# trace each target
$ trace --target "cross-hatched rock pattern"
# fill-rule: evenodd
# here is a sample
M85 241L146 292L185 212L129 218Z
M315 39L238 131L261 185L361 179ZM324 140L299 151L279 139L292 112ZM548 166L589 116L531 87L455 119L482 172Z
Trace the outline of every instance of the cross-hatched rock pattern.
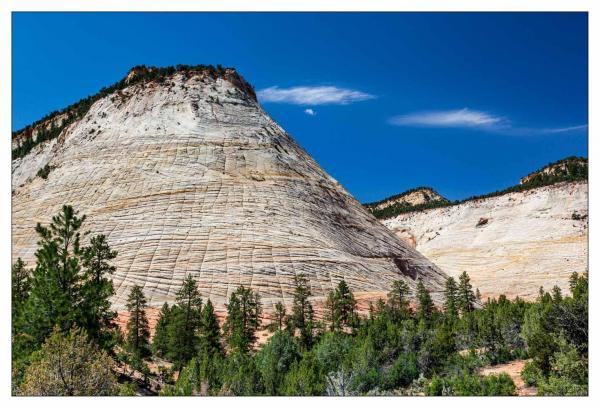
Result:
M57 139L38 145L27 155L12 162L12 255L34 265L37 237L33 228L37 222L47 223L63 204L70 204L88 217L84 228L95 234L105 234L111 246L119 252L116 261L114 308L121 310L133 284L142 285L151 307L173 301L184 278L189 274L198 280L202 296L211 299L221 311L229 295L241 284L259 291L266 309L279 300L291 305L295 275L307 274L315 300L320 301L343 278L356 293L384 293L394 280L404 279L413 289L420 278L439 302L445 276L436 266L397 237L371 215L331 177L264 112L250 93L224 78L177 73L165 80L136 84L96 101L84 117L68 126ZM35 174L47 163L51 169L46 181Z

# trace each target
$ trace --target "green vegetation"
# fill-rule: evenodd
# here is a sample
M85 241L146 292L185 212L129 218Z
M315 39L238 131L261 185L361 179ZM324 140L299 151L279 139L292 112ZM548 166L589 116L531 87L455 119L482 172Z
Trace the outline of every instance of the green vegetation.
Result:
M116 377L113 373L113 362L106 352L101 350L94 344L89 341L86 333L81 329L73 328L64 334L57 327L43 344L40 350L34 353L31 358L32 362L27 368L21 385L19 389L22 395L53 396L103 396L114 395L117 391Z
M394 282L386 300L381 299L371 306L368 316L359 316L351 289L342 279L328 297L324 323L315 319L309 282L303 274L296 277L293 304L289 316L282 303L274 305L271 337L263 345L257 345L258 332L264 329L259 294L241 285L230 295L224 327L220 327L212 302L201 298L197 283L190 275L183 280L174 305L163 304L151 344L143 288L134 285L126 302L129 313L125 336L121 336L112 324L114 316L107 307L108 297L113 293L111 260L116 256L102 236L93 237L84 247L80 231L86 218L66 205L48 227L36 226L40 237L36 266L31 272L19 258L12 267L13 333L13 393L28 395L130 395L142 392L166 395L514 395L517 389L508 374L481 376L480 368L519 359L530 359L522 374L525 383L536 386L540 395L588 395L588 275L572 274L568 295L556 287L550 293L541 290L537 301L510 300L503 296L480 303L466 273L446 281L443 308L437 308L422 281L413 289L403 281ZM413 310L408 299L417 299Z
M548 164L536 172L530 174L528 180L522 184L515 185L502 190L492 192L487 194L474 196L461 200L452 201L444 200L440 200L430 201L426 203L414 205L402 202L396 203L381 209L376 209L376 205L398 198L426 187L419 187L374 203L365 204L365 206L376 218L381 219L391 218L403 213L424 211L429 209L440 208L457 205L470 201L494 197L515 192L519 192L563 182L571 182L584 180L588 180L588 163L587 158L573 156ZM541 170L548 167L556 167L553 171L548 174L541 173Z
M45 180L47 179L52 168L49 164L46 164L45 166L38 170L39 171L35 174L39 177L40 177Z
M381 204L385 204L386 202L395 200L400 199L411 194L412 193L423 190L432 191L436 194L439 195L437 192L430 187L422 186L412 188L401 193L391 196L379 201L364 204L364 206L373 211L375 207ZM412 206L411 204L405 203L398 203L399 206ZM442 198L440 201L448 201ZM429 202L438 201L438 200L433 200Z
M176 73L206 72L216 78L224 75L227 70L233 68L225 68L220 65L215 66L209 65L180 65L165 67L149 67L142 65L130 69L136 74L129 78L124 78L110 86L101 88L96 94L87 97L59 111L52 112L41 119L19 130L12 133L13 139L19 135L19 145L12 150L12 160L26 156L33 148L42 143L57 138L67 126L84 117L94 103L102 98L138 83L147 83L155 81L161 83L167 78ZM254 90L251 85L240 78L240 82L250 96L255 99ZM37 129L35 139L33 135L34 129ZM62 114L64 118L59 119Z
M135 284L130 293L126 306L129 313L129 317L127 325L127 347L133 356L133 361L138 361L150 355L149 339L150 335L148 322L145 311L147 304L146 299L142 291L142 287Z
M414 312L408 305L409 287L400 282L394 284L386 302L380 300L367 317L343 320L343 310L348 310L347 316L353 316L352 307L342 307L339 300L353 298L346 284L341 282L330 295L326 330L312 330L310 345L306 346L300 330L291 325L291 316L286 327L276 326L274 335L260 349L229 347L219 357L220 366L215 365L210 383L198 367L203 357L196 357L182 372L194 372L165 389L164 394L172 395L173 390L179 390L177 395L374 395L401 394L452 395L516 395L516 386L507 374L481 376L478 371L484 366L504 363L515 359L532 358L523 375L527 382L537 384L541 394L587 395L587 306L587 276L573 275L571 296L561 297L557 288L550 294L543 292L536 302L526 302L518 298L512 301L503 296L489 300L479 308L467 274L463 272L458 283L449 277L445 294L445 307L443 311L434 306L430 295L422 284L417 285L417 307ZM306 282L302 276L297 282L296 314L302 315L299 307L306 292ZM554 312L548 315L538 313L540 309L552 308ZM341 304L353 305L352 300ZM553 315L552 321L545 320Z

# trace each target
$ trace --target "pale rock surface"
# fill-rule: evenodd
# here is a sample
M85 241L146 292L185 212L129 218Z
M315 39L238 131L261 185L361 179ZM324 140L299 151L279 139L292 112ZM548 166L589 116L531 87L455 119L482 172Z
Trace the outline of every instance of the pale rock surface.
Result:
M418 205L436 201L444 200L445 199L431 188L420 188L418 189L409 191L409 192L383 200L373 205L368 205L366 206L372 210L382 210L395 204L401 203L411 205Z
M569 277L573 272L584 273L588 267L588 184L584 182L564 183L483 199L468 201L459 205L402 214L382 222L431 260L449 275L456 277L464 271L468 272L474 286L480 288L483 298L505 294L510 297L520 296L529 299L536 298L540 285L549 290L556 284L567 294ZM574 213L582 217L581 221L573 219Z
M267 313L277 300L291 305L294 276L302 272L308 276L315 301L320 301L343 278L357 294L385 294L394 280L403 279L414 289L417 277L423 280L436 301L440 301L445 275L432 263L397 237L370 214L332 178L268 116L247 92L226 79L200 75L185 76L176 74L162 83L136 84L96 101L82 119L69 125L59 138L36 147L27 156L12 162L12 257L21 257L33 267L37 239L34 228L37 221L46 225L63 204L71 204L88 218L84 227L94 234L106 234L109 244L119 252L116 261L114 308L121 310L133 284L141 284L152 308L173 300L185 276L189 273L199 281L202 295L210 298L222 312L227 298L240 284L260 291ZM46 181L36 176L36 172L47 163L53 167Z

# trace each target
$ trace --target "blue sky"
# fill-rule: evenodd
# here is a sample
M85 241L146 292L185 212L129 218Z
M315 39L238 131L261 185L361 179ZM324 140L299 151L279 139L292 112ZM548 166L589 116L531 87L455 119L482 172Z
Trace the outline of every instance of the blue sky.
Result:
M258 90L263 107L334 177L362 202L374 201L419 185L431 186L452 200L501 189L516 183L520 177L545 164L570 155L587 156L588 90L588 22L586 13L290 13L213 13L14 13L13 18L13 130L17 130L51 111L62 108L122 78L133 65L218 64L235 67Z

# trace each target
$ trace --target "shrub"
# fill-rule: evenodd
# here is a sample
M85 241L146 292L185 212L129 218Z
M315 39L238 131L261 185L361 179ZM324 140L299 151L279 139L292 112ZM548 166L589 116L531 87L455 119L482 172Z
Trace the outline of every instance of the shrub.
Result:
M56 329L46 340L41 349L34 355L32 364L27 368L20 391L22 395L39 396L64 396L77 395L81 396L108 395L114 395L117 391L116 378L112 371L114 364L113 360L103 351L89 341L85 331L75 328L64 334Z
M527 386L536 386L539 379L543 377L542 371L532 362L527 362L524 367L520 374L521 377Z
M445 378L444 377L434 376L426 388L427 395L431 395L440 396L444 395L463 396L507 396L516 395L516 388L511 378L507 374L503 373L499 375L482 376L470 374Z
M38 170L36 174L39 178L40 177L45 180L47 179L49 174L52 169L52 167L47 164L46 165Z

